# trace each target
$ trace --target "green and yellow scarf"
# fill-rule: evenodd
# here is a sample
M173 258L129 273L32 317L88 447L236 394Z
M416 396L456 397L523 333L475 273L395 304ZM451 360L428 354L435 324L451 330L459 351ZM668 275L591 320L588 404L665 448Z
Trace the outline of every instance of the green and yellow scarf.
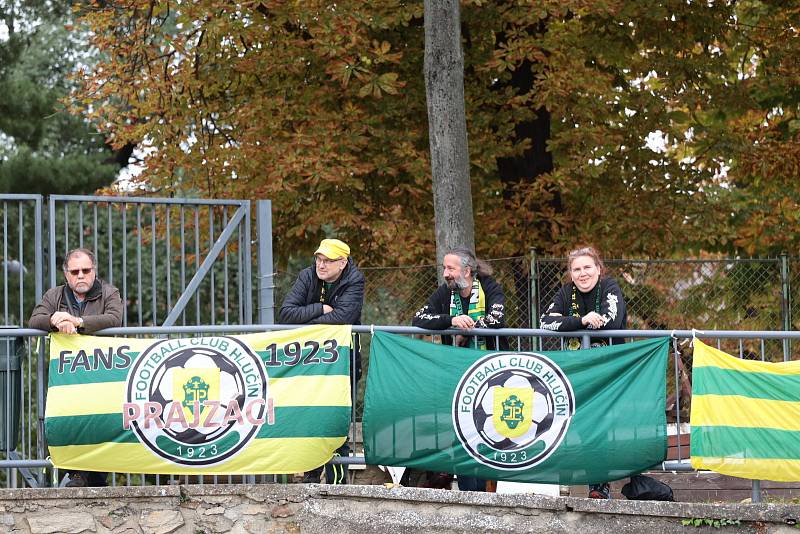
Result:
M486 304L486 300L484 291L478 279L476 277L473 282L468 309L466 313L471 318L476 321L485 316ZM465 314L459 292L459 290L451 291L450 308L450 316L453 317ZM486 350L487 346L485 339L481 338L477 338L477 349ZM469 346L473 346L471 342Z
M573 282L572 286L571 303L571 313L573 317L581 318L580 309L577 300L577 287ZM596 292L595 296L594 311L599 314L600 312L600 293L601 295L600 281L599 279L594 289ZM579 350L581 347L581 338L570 338L567 343L567 350Z

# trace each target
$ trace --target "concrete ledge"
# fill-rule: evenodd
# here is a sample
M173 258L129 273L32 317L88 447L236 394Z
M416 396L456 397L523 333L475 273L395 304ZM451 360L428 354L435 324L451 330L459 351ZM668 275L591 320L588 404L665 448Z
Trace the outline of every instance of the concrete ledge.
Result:
M166 534L202 532L206 534L229 532L243 534L260 532L367 533L430 531L439 532L497 532L566 533L578 531L665 534L681 529L683 520L697 518L730 520L709 532L741 532L780 533L797 532L792 526L800 519L800 506L784 504L710 504L590 499L522 494L498 494L397 487L269 484L265 485L178 485L100 488L14 489L0 491L0 530L32 534L64 532L94 532L98 533L135 532Z
M176 485L164 485L160 486L129 486L78 488L40 488L0 489L0 501L13 500L35 500L70 499L74 500L104 498L157 498L174 497L180 499L182 486Z
M447 504L460 504L515 508L530 508L542 510L604 514L667 517L686 519L695 518L711 518L747 521L800 523L800 505L768 503L748 504L728 504L664 502L657 501L605 500L569 497L556 497L527 494L501 494L398 487L388 489L380 486L354 486L308 485L319 488L320 496L331 497L390 500Z
M545 510L562 511L568 511L568 505L565 498L528 494L502 494L479 492L466 492L434 489L397 487L373 486L339 485L314 484L306 486L318 489L320 497L329 497L371 499L414 502L423 502L445 504L457 504L479 506L499 506L513 508L522 506Z

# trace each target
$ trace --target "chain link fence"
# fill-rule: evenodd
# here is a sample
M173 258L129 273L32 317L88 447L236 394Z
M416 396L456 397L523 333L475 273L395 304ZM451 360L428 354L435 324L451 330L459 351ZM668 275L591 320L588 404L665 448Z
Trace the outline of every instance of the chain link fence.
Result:
M607 274L618 281L626 301L629 329L768 330L800 330L800 258L783 257L770 259L604 260ZM493 275L506 291L506 325L510 328L538 328L540 315L550 303L561 286L569 280L564 258L512 257L488 260L494 271ZM427 300L438 284L439 267L432 265L382 268L360 267L366 279L362 324L410 325L413 315ZM755 338L730 340L721 339L712 341L717 347L731 354L746 358L782 362L785 353L792 359L800 359L800 344ZM295 280L297 273L282 272L275 275L276 313ZM542 339L539 346L528 346L529 339L516 348L523 350L560 350L560 340ZM368 370L369 336L360 336L364 374ZM361 413L365 380L361 380L357 397L357 413ZM671 385L673 372L669 370L668 379Z
M631 260L615 259L605 261L608 276L615 278L621 287L627 305L629 329L783 330L794 329L792 303L790 288L798 286L792 283L789 266L797 261L784 256L776 259ZM560 286L568 280L564 260L547 258L534 260L536 296L534 303L537 315L546 309ZM754 341L750 343L746 341L720 342L719 347L728 352L750 358L777 361L784 359L784 344L779 341Z
M608 275L617 279L625 297L631 329L697 329L784 330L784 310L781 273L781 260L762 260L687 260L673 261L611 260L605 261ZM537 311L543 310L552 299L560 286L567 280L564 260L536 260L538 296Z
M365 276L365 300L362 315L362 324L399 325L410 325L415 312L425 304L438 285L439 266L431 265L404 267L360 267ZM530 263L527 257L513 257L491 260L487 260L494 270L493 277L504 287L506 298L507 327L526 328L531 326L531 302ZM275 276L275 292L276 322L279 322L278 315L279 308L294 282L298 273L278 272Z
M782 257L769 259L605 260L607 274L617 280L625 296L628 313L628 329L788 330L800 329L800 258ZM559 287L568 281L564 258L511 257L489 260L496 279L503 287L506 295L506 325L511 328L538 328L539 316L552 300ZM416 310L423 306L438 284L439 267L432 265L380 268L361 267L366 279L365 301L362 319L363 324L409 325ZM763 351L759 343L750 346L745 342L731 347L721 344L722 349L748 356L776 360L783 359L783 344L769 341ZM297 273L276 274L276 309L280 306Z

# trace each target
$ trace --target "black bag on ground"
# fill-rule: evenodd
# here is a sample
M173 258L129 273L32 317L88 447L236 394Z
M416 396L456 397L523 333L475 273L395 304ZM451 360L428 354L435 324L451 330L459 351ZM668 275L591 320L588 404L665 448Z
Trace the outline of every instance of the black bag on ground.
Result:
M630 482L626 484L622 487L621 492L627 499L636 500L674 501L673 491L668 485L651 477L640 475L635 475L631 477Z

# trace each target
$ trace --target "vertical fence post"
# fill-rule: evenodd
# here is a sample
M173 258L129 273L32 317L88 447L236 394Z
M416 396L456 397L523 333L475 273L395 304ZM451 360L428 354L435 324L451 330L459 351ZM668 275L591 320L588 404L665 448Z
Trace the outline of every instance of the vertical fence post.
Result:
M252 324L254 319L252 307L253 303L252 270L252 250L251 227L251 201L244 201L243 206L245 209L245 216L240 227L244 229L243 241L246 260L243 267L243 282L244 315L246 324Z
M753 503L761 503L761 480L752 480L751 501Z
M274 271L273 262L271 200L257 200L256 205L256 218L258 241L257 257L258 271L258 324L274 324Z
M537 258L535 249L531 248L530 251L530 266L529 270L530 290L529 294L530 296L529 308L530 312L530 328L533 329L537 328L538 324L538 297L538 281ZM541 337L536 339L536 349L541 351Z
M682 384L681 379L681 360L680 362L681 355L679 351L678 339L673 337L672 341L673 349L673 360L675 371L675 387L676 423L676 433L677 455L677 461L683 461L681 438L681 420L680 416L681 402L681 388Z
M56 245L56 232L55 228L56 220L56 207L55 200L51 195L48 199L48 248L47 248L49 268L49 278L50 282L49 287L56 287L56 253L55 249Z
M44 438L44 416L46 363L44 349L44 338L40 338L34 349L37 363L36 368L36 382L37 438L37 458L47 458L47 448ZM42 235L42 229L44 224L43 213L43 199L40 195L35 201L35 214L34 235L35 303L40 302L43 294L44 276L44 261ZM50 479L48 475L48 469L44 468L38 478L39 486L47 486Z
M782 252L781 257L782 303L783 330L787 331L791 330L792 321L791 314L791 303L789 267L787 252ZM791 348L789 338L783 338L783 353L784 361L789 361L791 358Z

